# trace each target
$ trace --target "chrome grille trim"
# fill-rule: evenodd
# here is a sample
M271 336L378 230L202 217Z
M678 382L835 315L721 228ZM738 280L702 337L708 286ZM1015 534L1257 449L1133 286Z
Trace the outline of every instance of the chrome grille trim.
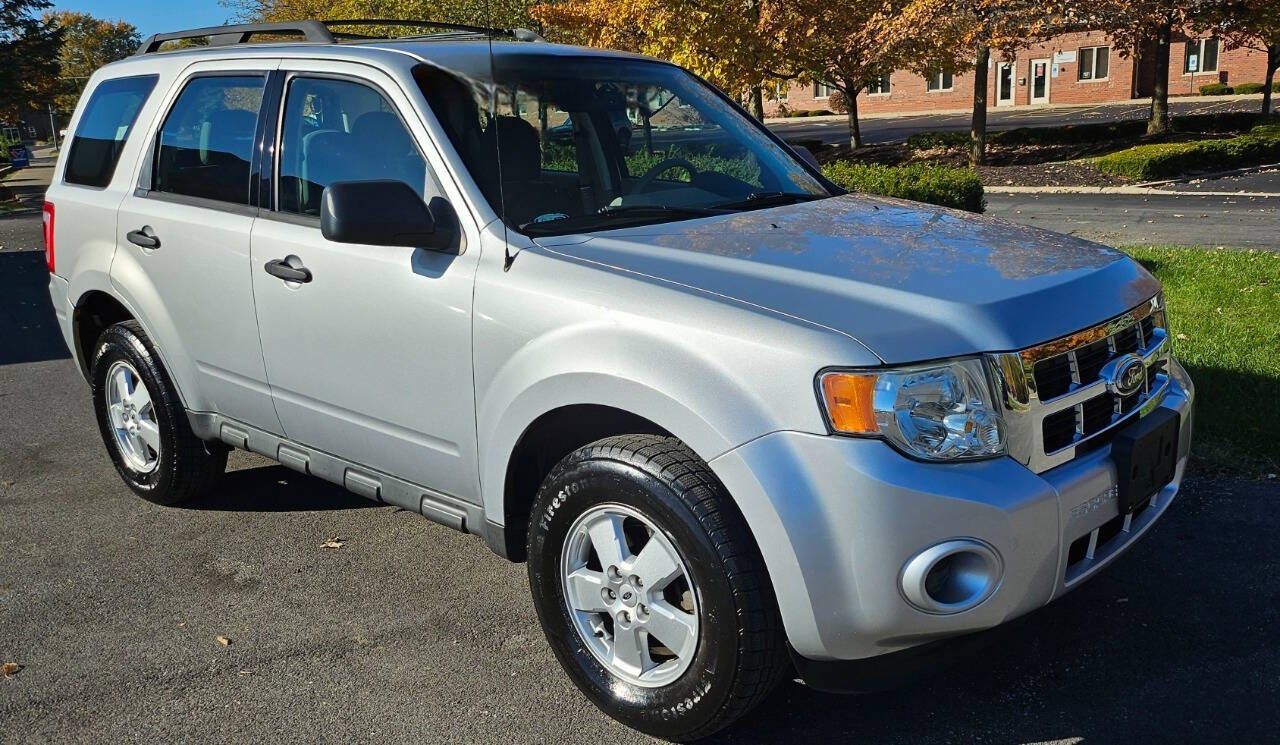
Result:
M1170 379L1168 370L1169 348L1162 298L1158 295L1136 308L1096 326L1021 351L987 355L988 365L1004 410L1010 455L1038 474L1074 459L1079 448L1130 420L1143 416L1160 403L1168 389ZM1121 410L1127 404L1103 375L1109 364L1130 354L1142 361L1143 380L1129 411ZM1043 400L1038 395L1035 367L1038 362L1063 355L1069 364L1071 381L1066 391ZM1068 445L1047 449L1044 428L1046 416L1073 409L1074 432ZM1083 380L1077 353L1081 348L1105 339L1108 356L1093 380ZM1113 396L1110 422L1086 434L1085 403L1101 395ZM1137 335L1137 345L1133 352L1120 352L1116 342L1125 332ZM1150 316L1152 321L1150 339L1146 339L1141 325ZM1124 348L1132 347L1134 338L1122 339ZM1097 418L1102 415L1095 407Z

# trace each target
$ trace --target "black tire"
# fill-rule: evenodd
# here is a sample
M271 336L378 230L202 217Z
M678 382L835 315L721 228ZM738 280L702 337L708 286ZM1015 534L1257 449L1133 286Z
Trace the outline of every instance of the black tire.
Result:
M125 321L107 328L97 340L91 366L94 404L101 436L114 465L123 480L135 493L151 502L166 505L177 504L205 494L214 487L225 470L228 449L220 443L207 443L197 438L192 431L183 406L146 332L134 321ZM151 394L153 417L158 426L161 444L154 469L141 473L128 464L116 439L108 410L106 391L108 371L117 360L127 362L136 372Z
M579 689L608 715L642 732L673 740L693 740L715 733L756 706L772 691L787 666L785 640L773 590L757 547L742 515L706 464L678 439L651 435L627 435L603 439L571 453L555 466L544 482L533 505L528 532L528 572L536 610L551 647ZM683 559L695 587L701 616L694 662L674 681L660 687L641 687L611 673L584 644L569 614L560 577L562 550L574 521L591 507L606 503L620 504L639 512L664 532Z

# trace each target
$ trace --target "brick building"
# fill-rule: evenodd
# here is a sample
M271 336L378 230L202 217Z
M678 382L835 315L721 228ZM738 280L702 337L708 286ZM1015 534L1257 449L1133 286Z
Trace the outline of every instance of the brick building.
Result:
M994 54L989 66L988 105L992 107L1098 103L1150 97L1154 80L1152 53L1121 57L1104 32L1068 33L1018 50L1015 59L1008 62ZM1169 95L1198 94L1200 86L1217 81L1232 84L1265 81L1266 61L1264 53L1248 48L1232 48L1216 38L1194 39L1179 36L1172 42L1169 75ZM858 97L859 113L916 112L971 108L973 93L973 73L938 73L927 78L903 69L885 76ZM827 109L831 89L820 84L804 86L792 83L785 92L766 100L766 115L775 115L783 106L791 110Z

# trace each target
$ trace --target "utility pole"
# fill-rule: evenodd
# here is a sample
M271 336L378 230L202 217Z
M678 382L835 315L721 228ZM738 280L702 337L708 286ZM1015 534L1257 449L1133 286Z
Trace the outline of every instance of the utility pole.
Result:
M51 129L51 134L53 141L55 152L59 147L58 134L56 126L55 115L55 109L53 104L49 104L48 107Z

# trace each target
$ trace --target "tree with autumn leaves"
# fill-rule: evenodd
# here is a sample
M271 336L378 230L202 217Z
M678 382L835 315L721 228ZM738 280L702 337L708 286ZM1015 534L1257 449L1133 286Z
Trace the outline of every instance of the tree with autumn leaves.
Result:
M1280 0L1224 0L1213 4L1197 19L1196 25L1197 30L1216 33L1223 37L1230 46L1254 49L1266 55L1266 69L1262 103L1262 114L1271 113L1273 96L1273 87L1280 64Z

